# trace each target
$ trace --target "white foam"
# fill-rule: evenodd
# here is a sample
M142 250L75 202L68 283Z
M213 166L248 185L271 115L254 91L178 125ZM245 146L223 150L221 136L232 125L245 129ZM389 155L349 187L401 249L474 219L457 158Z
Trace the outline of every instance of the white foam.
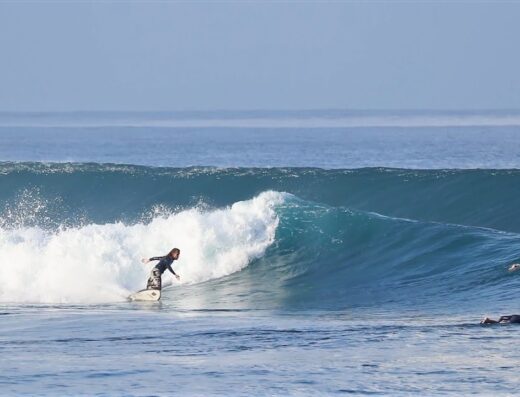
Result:
M139 258L164 255L173 247L181 248L181 258L173 264L176 272L181 275L181 283L196 283L225 276L243 269L255 258L262 256L269 245L273 243L278 222L275 206L283 202L284 193L265 192L252 199L236 203L227 208L210 211L192 209L165 216L157 216L150 223L130 225L119 223L99 225L95 224L53 232L46 231L38 227L0 228L0 302L69 303L88 303L121 301L131 292L144 287L153 263L143 265ZM162 280L167 282L172 276L166 271Z

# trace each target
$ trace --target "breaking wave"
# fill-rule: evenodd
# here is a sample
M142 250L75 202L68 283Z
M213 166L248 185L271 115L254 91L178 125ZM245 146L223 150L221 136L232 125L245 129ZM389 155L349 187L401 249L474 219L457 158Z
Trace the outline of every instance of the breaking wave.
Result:
M287 169L236 169L190 168L179 169L93 164L3 163L0 170L0 302L63 303L121 302L130 292L143 288L152 264L143 266L138 259L164 254L175 246L181 248L181 258L173 265L182 278L179 283L166 273L163 277L175 286L165 289L163 302L179 308L332 309L339 310L354 306L376 306L399 305L406 308L479 305L497 306L514 298L519 285L517 274L507 272L507 266L520 260L520 240L516 199L520 178L519 170L424 170L366 169L353 170Z

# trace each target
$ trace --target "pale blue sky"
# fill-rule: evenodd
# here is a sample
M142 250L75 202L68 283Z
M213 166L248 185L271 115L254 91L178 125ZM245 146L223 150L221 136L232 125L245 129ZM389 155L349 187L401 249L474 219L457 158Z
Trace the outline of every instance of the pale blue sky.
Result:
M467 109L520 108L520 2L238 2L74 2L0 2L0 111L136 110L149 111L227 109L319 109L328 108L381 109Z

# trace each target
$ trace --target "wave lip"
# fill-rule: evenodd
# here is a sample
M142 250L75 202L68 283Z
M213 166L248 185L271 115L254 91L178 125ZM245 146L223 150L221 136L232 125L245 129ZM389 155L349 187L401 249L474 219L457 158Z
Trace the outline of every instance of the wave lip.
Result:
M157 215L148 223L140 222L130 225L119 222L103 224L91 224L52 231L37 227L0 228L0 302L53 303L96 303L121 301L132 291L143 288L151 265L143 266L138 258L162 255L174 246L181 248L182 256L174 266L181 276L181 283L196 283L225 276L245 268L252 259L262 256L267 247L273 243L278 222L275 207L284 201L284 193L268 191L246 201L238 202L226 208L214 210L204 210L194 208L176 213L165 213Z

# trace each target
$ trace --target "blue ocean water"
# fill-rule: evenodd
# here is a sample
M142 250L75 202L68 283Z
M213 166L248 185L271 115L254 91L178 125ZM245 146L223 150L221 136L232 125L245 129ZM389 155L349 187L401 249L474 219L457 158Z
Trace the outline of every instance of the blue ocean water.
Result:
M520 112L384 112L305 111L277 112L0 114L0 382L3 395L353 395L514 394L520 385L516 371L519 361L512 346L520 331L515 325L479 326L481 317L520 313L516 299L520 273L508 272L509 265L520 261L520 235L518 197L520 190ZM159 303L127 303L128 294L143 287L152 265L142 265L138 259L163 254L174 246L181 248L181 258L174 264L180 283L165 273L163 297Z

